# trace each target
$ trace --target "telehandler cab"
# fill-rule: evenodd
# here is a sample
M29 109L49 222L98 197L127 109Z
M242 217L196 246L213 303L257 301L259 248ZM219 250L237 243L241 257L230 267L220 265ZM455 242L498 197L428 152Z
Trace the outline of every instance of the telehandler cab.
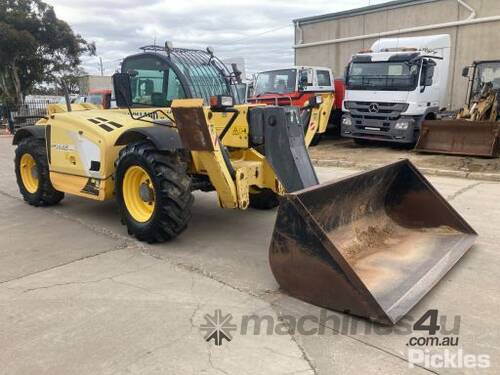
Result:
M304 132L314 129L310 122L320 122L324 103L319 95L310 99L311 115L308 124L301 124L298 108L234 103L235 72L229 72L210 50L204 51L170 48L164 50L151 49L124 59L121 72L114 75L114 90L119 109L100 110L54 111L34 126L20 129L12 141L16 145L15 168L20 192L28 203L35 206L53 205L61 201L66 193L101 201L116 199L128 232L143 241L160 242L173 239L185 229L191 216L194 190L216 191L221 208L251 208L268 209L280 205L270 250L271 268L279 284L292 295L314 304L372 319L385 324L393 324L413 307L466 252L477 235L407 160L349 178L320 185L306 148Z

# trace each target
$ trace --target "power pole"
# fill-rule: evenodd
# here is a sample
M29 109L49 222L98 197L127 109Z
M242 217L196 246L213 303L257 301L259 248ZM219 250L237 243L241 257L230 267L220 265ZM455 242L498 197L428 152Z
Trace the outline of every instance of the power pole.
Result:
M99 61L100 67L101 76L104 76L104 71L102 57L99 57Z

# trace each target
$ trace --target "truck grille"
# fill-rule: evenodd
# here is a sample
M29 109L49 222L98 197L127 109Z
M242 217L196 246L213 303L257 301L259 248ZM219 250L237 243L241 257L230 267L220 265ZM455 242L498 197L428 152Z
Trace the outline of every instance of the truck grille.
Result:
M345 107L349 110L353 120L354 125L359 129L364 129L367 127L376 127L383 131L389 131L391 123L399 119L402 112L406 111L409 105L405 103L371 102L345 101Z

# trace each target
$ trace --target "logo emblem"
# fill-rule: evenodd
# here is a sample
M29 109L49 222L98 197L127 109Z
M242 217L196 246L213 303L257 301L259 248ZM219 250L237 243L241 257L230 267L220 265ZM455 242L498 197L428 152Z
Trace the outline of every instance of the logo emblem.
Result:
M229 343L232 339L231 331L235 331L238 327L236 325L231 323L232 317L233 318L231 314L223 315L220 309L216 309L213 316L205 314L204 318L207 323L200 325L200 330L205 333L204 339L208 342L213 340L216 346L221 346L224 338Z
M379 111L379 105L376 103L371 103L369 106L369 111L372 113L378 113Z

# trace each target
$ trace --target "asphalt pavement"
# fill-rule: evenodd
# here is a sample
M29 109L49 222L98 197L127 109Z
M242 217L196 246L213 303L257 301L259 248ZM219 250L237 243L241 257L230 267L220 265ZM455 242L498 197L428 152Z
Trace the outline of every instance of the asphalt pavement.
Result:
M332 374L475 373L496 374L500 365L500 324L497 317L500 304L500 219L500 182L431 176L430 181L472 226L480 235L476 244L425 298L409 314L408 320L392 329L384 329L367 321L324 310L292 298L280 290L268 266L268 251L276 211L240 211L219 209L215 193L196 193L192 223L178 239L161 245L149 245L135 241L121 224L114 201L103 203L67 196L59 206L35 209L23 202L17 189L13 169L13 148L8 137L0 139L0 349L0 374ZM454 347L424 346L420 348L438 356L450 351L452 355L488 356L489 368L444 368L423 361L411 369L408 359L414 348L408 345L410 337L428 337L425 332L404 329L431 308L436 310L459 343ZM222 340L220 347L204 339L212 321L225 320L232 341ZM316 170L323 182L358 172L354 169L321 167ZM246 326L252 316L266 321L265 328L256 333L252 325ZM320 330L312 317L324 320ZM457 318L459 322L458 330L452 330Z

